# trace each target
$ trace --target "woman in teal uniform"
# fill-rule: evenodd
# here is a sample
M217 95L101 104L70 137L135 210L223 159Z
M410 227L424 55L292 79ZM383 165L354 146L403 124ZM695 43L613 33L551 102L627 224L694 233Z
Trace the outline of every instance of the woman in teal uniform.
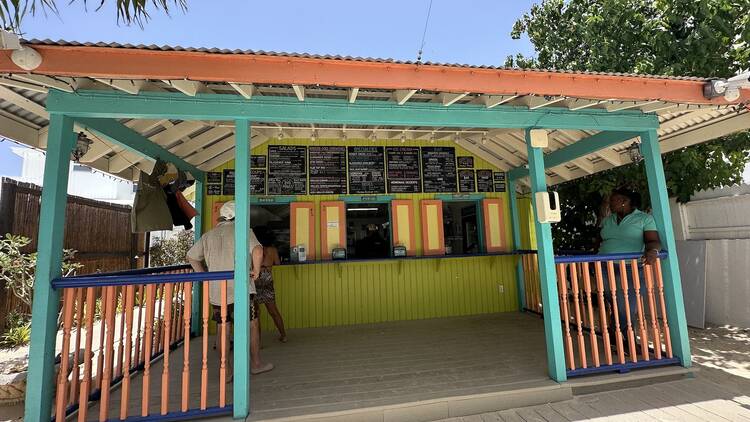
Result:
M641 204L641 198L639 193L624 188L614 189L609 198L610 215L603 220L600 235L599 254L643 253L642 264L651 265L655 263L661 247L656 225L653 216L638 209ZM622 289L619 268L616 267L615 274L617 289L618 319L622 333L626 328L626 315L625 300ZM634 290L632 268L629 264L627 268L628 290L628 305L631 317L631 324L635 327L637 315L637 300ZM645 282L641 266L638 271L641 282L641 288L640 292L643 297L646 293ZM605 281L605 292L610 293L609 282ZM604 296L611 302L611 295Z

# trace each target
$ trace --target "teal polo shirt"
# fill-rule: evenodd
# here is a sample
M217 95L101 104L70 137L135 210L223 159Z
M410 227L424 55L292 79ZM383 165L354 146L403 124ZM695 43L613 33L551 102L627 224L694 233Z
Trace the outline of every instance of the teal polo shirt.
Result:
M612 214L604 219L601 231L601 235L602 241L599 252L600 254L623 253L632 253L644 251L645 246L643 238L645 231L656 231L657 229L653 216L636 209L624 217L622 221L618 224L616 214Z

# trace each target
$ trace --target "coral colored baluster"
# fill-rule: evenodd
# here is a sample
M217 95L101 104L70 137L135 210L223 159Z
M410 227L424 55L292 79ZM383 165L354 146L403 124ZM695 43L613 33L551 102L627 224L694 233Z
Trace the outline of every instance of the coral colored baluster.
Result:
M610 338L606 318L604 294L604 287L602 270L600 261L593 262L595 270L595 275L597 286L598 305L599 305L601 329L603 338L603 346L607 363L607 365L612 365L612 355L610 345Z
M183 333L185 340L183 343L183 349L184 353L183 358L182 389L182 406L181 410L184 412L188 410L188 397L189 393L190 371L189 361L190 353L189 349L190 345L190 322L192 306L191 299L191 284L187 282L187 286L183 286L184 297L183 304L184 302L183 322L184 326Z
M638 324L640 336L641 349L643 360L648 361L649 359L649 344L648 333L645 327L645 316L640 289L640 278L638 268L638 261L634 259L631 262L631 269L633 276L633 284L635 292L638 318Z
M168 411L169 393L169 373L170 339L172 319L172 314L171 309L165 309L164 317L163 344L163 366L162 379L161 402L161 414L166 415ZM171 298L173 294L173 283L167 283L165 287L165 297ZM173 307L171 302L164 305L166 306Z
M560 300L562 312L563 326L565 333L566 354L569 362L569 369L575 369L575 357L574 355L572 338L570 332L570 318L568 298L567 281L565 268L565 264L561 263L557 264L560 295Z
M63 294L63 332L62 347L60 355L61 359L60 367L57 384L56 399L56 421L61 422L65 420L65 413L67 401L67 387L69 363L70 345L70 341L73 317L75 292L74 289L66 288Z
M655 265L655 275L659 293L660 305L663 325L662 330L664 333L667 356L669 358L673 357L670 334L664 296L664 289L660 259L657 258Z
M581 368L587 368L587 360L584 336L583 335L582 320L579 302L579 292L577 271L575 263L569 266L571 273L571 283L574 302L575 319L577 328L577 333L579 353L581 361Z
M176 328L181 325L181 321L179 315L179 310L181 305L179 301L180 291L180 283L176 283L173 285L173 289L170 302L169 303L171 318L172 323L169 332L169 343L170 347L175 342L176 336Z
M119 299L118 299L116 295L116 303L120 303L120 310L115 312L120 316L120 335L118 347L117 358L117 367L116 376L121 376L123 372L123 367L122 369L123 361L124 335L125 333L125 311L124 307L125 303L125 292L127 287L123 285Z
M101 385L103 374L105 342L105 330L106 326L105 322L107 309L111 306L107 302L106 291L106 287L103 287L99 290L101 291L100 322L100 327L99 346L97 360L97 388L101 389Z
M223 408L226 406L226 381L227 379L226 374L227 352L226 344L227 328L227 281L221 281L221 299L220 312L221 316L220 333L220 397L219 406Z
M207 365L208 355L208 343L209 299L209 288L208 281L202 281L202 294L201 298L202 302L202 355L201 378L201 410L205 410L207 407L207 395L208 373Z
M623 292L626 320L626 324L629 348L632 362L638 362L637 358L635 338L630 310L630 304L628 284L628 279L625 260L620 260L620 269L621 285Z
M93 336L93 330L95 307L96 299L95 295L96 291L93 287L86 288L86 305L85 309L86 319L86 332L83 361L84 367L83 376L80 391L78 418L79 422L86 422L87 415L89 395L91 390L92 376L92 358Z
M114 356L115 315L116 311L116 287L109 286L105 288L105 294L106 302L108 303L106 315L106 343L104 363L104 368L101 387L101 394L99 420L106 421L109 411L110 387L113 370L112 364Z
M78 288L75 301L76 317L75 325L76 327L76 338L73 359L71 382L69 401L70 405L74 403L78 396L78 392L80 373L80 352L82 337L84 302L84 288Z
M142 314L144 306L143 285L139 285L137 293L138 303L138 311L137 324L135 328L135 334L136 332L134 349L133 366L138 366L141 362L142 353L141 352L142 320Z
M645 280L647 289L647 298L649 306L651 326L653 336L655 356L656 359L661 359L661 336L657 320L657 317L654 294L654 282L652 274L653 265L648 265L644 267Z
M142 399L141 416L145 417L149 415L150 381L150 370L152 355L154 319L155 297L156 285L150 284L145 287L146 293L146 313L144 342L144 367L142 385Z
M582 263L582 268L584 283L584 288L589 319L590 341L594 363L595 368L600 366L599 353L595 328L595 321L592 300L592 293L588 262Z
M607 261L607 265L608 279L610 287L612 304L612 310L614 322L616 342L618 355L620 364L625 364L625 358L623 340L624 342L619 319L619 312L617 298L617 289L614 265L614 261Z
M156 333L154 341L156 345L154 348L158 354L162 350L162 335L163 327L164 313L162 308L165 304L166 299L165 296L165 284L162 284L158 290L158 310L156 315L157 321Z
M122 365L123 371L123 378L121 392L121 396L120 419L123 420L127 418L127 412L129 404L130 390L130 373L132 349L133 325L133 317L134 297L135 289L133 285L128 285L124 291L124 308L125 314L123 320L125 320L125 352L124 361Z

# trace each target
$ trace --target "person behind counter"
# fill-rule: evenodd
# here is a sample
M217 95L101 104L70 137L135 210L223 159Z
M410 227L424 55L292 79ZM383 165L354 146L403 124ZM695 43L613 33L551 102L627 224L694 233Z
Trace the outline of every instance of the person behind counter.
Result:
M655 221L653 216L638 209L641 204L641 198L639 193L623 188L619 188L612 191L609 198L609 207L611 214L603 219L599 242L598 253L603 254L644 252L643 263L648 266L655 263L661 247ZM624 335L627 321L626 306L622 288L621 275L619 271L615 271L615 281L617 289L617 316L621 331ZM626 269L628 288L628 304L632 325L635 326L638 314L637 305L637 299L634 288L632 268L629 264ZM611 292L607 272L605 270L605 297L612 307ZM638 274L641 285L640 294L645 297L646 292L643 269L639 267Z
M203 235L187 253L187 259L195 272L205 272L207 267L210 272L223 271L234 271L234 265L235 227L234 223L235 213L235 205L234 200L224 203L220 210L221 220L216 227ZM270 363L263 364L260 357L259 330L259 322L253 298L256 293L255 282L258 278L263 258L263 249L252 230L250 230L249 242L251 259L251 282L249 288L250 294L251 342L251 374L258 374L272 370L274 366ZM211 281L209 285L209 300L213 309L213 319L222 330L221 317L221 287L219 281ZM227 326L232 325L234 312L234 281L227 281ZM216 336L217 347L221 333ZM228 359L230 373L232 359Z
M280 334L279 341L283 343L287 343L287 337L282 316L275 302L275 292L272 273L272 267L281 263L277 248L273 245L275 240L272 233L265 227L257 227L255 231L263 248L263 259L260 273L258 278L255 282L257 293L255 297L256 309L259 314L261 309L260 305L265 304L266 308L273 320Z

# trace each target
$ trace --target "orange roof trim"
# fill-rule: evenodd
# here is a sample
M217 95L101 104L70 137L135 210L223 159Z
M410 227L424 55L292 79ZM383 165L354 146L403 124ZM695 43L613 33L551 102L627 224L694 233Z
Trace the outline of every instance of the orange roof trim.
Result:
M373 61L347 60L256 54L248 55L182 51L169 51L83 46L64 46L31 44L43 57L42 65L33 73L58 76L122 79L185 79L209 82L229 82L287 85L291 84L382 89L415 89L444 92L467 92L500 95L528 94L585 98L641 101L656 100L679 103L724 105L750 101L750 90L743 90L739 101L730 103L721 98L707 100L703 95L703 81L602 74L568 73L507 69L494 69ZM17 73L21 70L10 60L10 51L0 51L0 72Z

